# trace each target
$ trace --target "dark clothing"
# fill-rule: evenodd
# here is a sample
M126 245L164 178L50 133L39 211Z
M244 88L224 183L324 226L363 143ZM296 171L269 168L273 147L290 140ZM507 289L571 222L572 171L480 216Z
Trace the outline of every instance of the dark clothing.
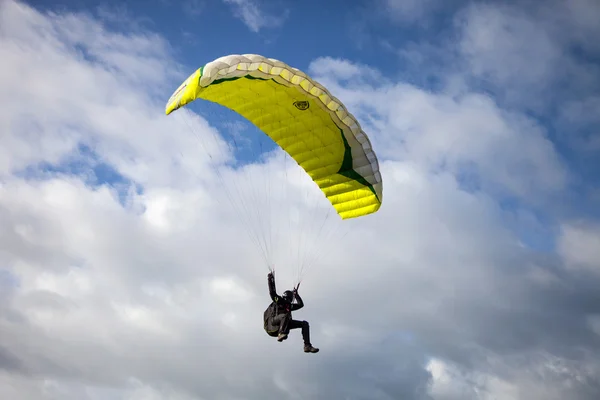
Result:
M304 304L300 296L296 292L295 297L297 301L297 304L292 303L288 302L283 298L276 293L275 280L271 275L268 279L269 293L272 300L275 305L275 314L286 313L292 313L290 312L303 308Z
M276 336L283 333L288 334L291 329L296 329L301 328L303 340L305 345L310 345L310 338L309 323L306 321L301 321L295 320L291 318L291 312L286 314L279 314L273 318L273 326L279 326L278 330L274 336Z
M274 277L271 274L268 279L269 292L272 302L264 313L264 328L268 335L275 337L281 334L288 334L291 329L302 328L302 334L305 345L310 345L309 325L307 321L300 321L292 319L291 312L302 308L305 305L300 297L296 292L295 296L297 304L288 302L276 293Z

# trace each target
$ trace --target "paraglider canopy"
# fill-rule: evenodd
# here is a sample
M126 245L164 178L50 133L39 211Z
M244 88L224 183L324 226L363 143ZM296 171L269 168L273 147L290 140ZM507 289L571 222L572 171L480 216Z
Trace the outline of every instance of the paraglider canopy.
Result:
M325 213L313 211L301 219L296 230L290 222L287 229L291 232L305 232L305 226L312 222L316 233L324 235L326 222L333 224L327 213L337 214L343 220L360 217L377 212L382 204L382 182L378 161L368 138L353 115L347 110L345 106L324 87L303 72L280 61L254 54L224 56L206 64L190 75L171 96L166 106L167 115L198 99L208 100L234 111L249 121L270 138L290 157L294 160L318 187L330 203ZM261 188L256 184L254 195L247 197L257 202L248 207L243 203L238 211L242 220L254 211L257 222L248 224L254 235L250 235L261 250L271 271L273 266L270 249L272 236L270 232L261 231L256 227L266 221L267 229L272 229L271 223L275 220L261 212ZM303 270L305 262L315 262L319 252L315 248L311 254L303 254L298 250L299 270ZM324 247L325 238L311 232L305 236L314 238L315 244ZM300 239L288 242L295 250L311 240ZM225 188L233 182L223 179L222 183ZM267 192L264 203L269 204L270 199ZM232 203L239 199L232 196Z
M280 61L253 54L222 56L198 69L176 90L167 103L166 110L167 114L197 99L203 99L215 102L236 111L254 124L270 137L298 163L321 189L343 219L363 216L378 211L382 200L382 182L377 159L367 135L363 132L355 118L350 114L339 100L334 97L322 86L300 71Z

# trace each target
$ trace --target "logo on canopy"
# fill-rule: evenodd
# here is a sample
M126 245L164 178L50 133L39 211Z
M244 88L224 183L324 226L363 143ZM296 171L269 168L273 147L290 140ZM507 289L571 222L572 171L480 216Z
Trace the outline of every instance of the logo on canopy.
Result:
M292 104L298 109L301 110L305 110L309 108L309 102L307 101L297 101Z

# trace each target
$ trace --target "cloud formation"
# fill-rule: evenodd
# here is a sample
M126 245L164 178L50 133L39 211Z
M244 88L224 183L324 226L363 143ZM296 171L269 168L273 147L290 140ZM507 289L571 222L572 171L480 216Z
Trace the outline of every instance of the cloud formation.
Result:
M600 393L600 308L597 222L558 220L557 247L541 253L528 246L533 226L547 228L538 219L539 213L551 213L555 205L548 198L567 191L574 172L559 152L542 121L497 96L483 93L469 84L436 91L388 78L375 67L325 57L312 62L309 72L344 101L364 125L381 160L385 199L380 213L353 222L347 236L330 239L327 257L309 270L300 290L307 307L294 317L309 320L318 355L304 355L298 333L280 345L264 334L260 318L269 301L264 266L214 174L215 168L235 155L213 126L193 113L164 117L164 102L187 73L172 56L168 43L158 35L137 29L126 35L109 30L89 14L41 13L26 5L6 0L0 6L0 94L3 107L0 114L0 397L15 399L222 399L239 398L332 399L596 399ZM490 76L498 84L509 82L515 65L487 50L485 28L498 33L508 22L520 28L512 33L543 39L547 34L504 8L467 8L461 16L471 22L460 28L462 56L471 77ZM257 179L283 180L281 155L275 154L260 165L249 165ZM228 182L245 183L245 169L226 169ZM521 75L524 93L537 87L538 74ZM515 38L498 49L528 55ZM283 291L292 273L283 266L277 281ZM553 59L552 40L536 54ZM272 218L283 220L286 207L278 203ZM210 139L203 150L192 132ZM101 175L100 166L114 171L111 180ZM586 20L579 1L572 14ZM290 194L299 210L303 197ZM541 71L548 78L557 71ZM295 188L303 194L304 181Z
M256 0L222 0L231 6L234 12L234 15L242 21L252 32L257 33L264 28L273 28L281 26L287 17L288 15L288 11L284 11L282 15L275 15L273 12L265 11L263 7L256 2Z

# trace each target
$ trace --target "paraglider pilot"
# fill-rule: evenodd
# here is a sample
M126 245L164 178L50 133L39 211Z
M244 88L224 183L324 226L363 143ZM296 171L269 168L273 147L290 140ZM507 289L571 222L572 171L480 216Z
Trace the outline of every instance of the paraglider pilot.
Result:
M320 350L312 346L310 339L309 323L306 321L293 320L291 312L302 308L304 304L295 287L293 291L286 290L281 297L276 293L275 280L273 272L268 273L268 282L269 292L272 302L264 313L264 328L267 333L273 337L277 336L277 340L281 342L287 338L290 330L301 328L304 345L304 352L311 353L315 353ZM293 303L294 297L298 303Z

